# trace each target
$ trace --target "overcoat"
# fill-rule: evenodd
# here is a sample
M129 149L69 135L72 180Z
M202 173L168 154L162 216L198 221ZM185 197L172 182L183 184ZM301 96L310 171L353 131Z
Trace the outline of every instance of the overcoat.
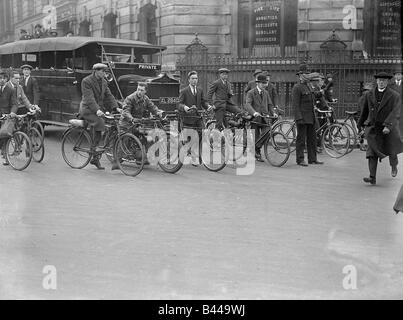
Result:
M400 115L399 122L399 128L401 138L403 135L403 88L403 79L400 83L400 86L398 86L396 82L393 82L389 87L399 93L400 97L400 112L399 117Z
M257 87L255 87L255 88L249 91L248 92L246 98L245 110L251 115L252 115L256 112L257 112L263 115L267 115L268 114L273 115L274 113L274 107L268 92L266 90L262 90L262 96L260 95Z
M367 158L376 156L382 159L383 158L390 155L394 155L403 152L403 140L400 136L399 123L398 119L400 115L400 95L389 87L386 88L379 106L378 108L375 95L376 88L365 93L363 107L357 126L361 127L365 126L365 134L368 143ZM390 134L383 134L384 126L390 129Z

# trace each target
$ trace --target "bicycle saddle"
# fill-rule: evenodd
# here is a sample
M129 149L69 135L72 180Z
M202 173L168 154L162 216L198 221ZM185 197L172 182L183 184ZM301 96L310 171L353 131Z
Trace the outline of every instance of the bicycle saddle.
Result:
M85 127L85 120L75 119L70 119L69 122L72 126L77 127Z
M354 115L358 114L358 111L346 111L344 112L348 115Z

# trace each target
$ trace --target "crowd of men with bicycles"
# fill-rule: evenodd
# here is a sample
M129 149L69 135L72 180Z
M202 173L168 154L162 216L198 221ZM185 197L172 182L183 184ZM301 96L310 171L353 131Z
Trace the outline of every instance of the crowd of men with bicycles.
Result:
M278 104L278 96L267 72L257 69L245 89L245 105L241 108L232 101L234 95L228 77L231 71L223 67L218 70L218 79L211 84L206 95L198 84L198 72L193 70L187 74L188 84L180 93L177 114L178 130L192 129L201 138L204 129L221 132L230 129L233 147L240 131L241 155L250 149L256 161L262 162L266 160L273 165L282 166L295 148L297 166L323 165L316 155L324 149L332 151L334 157L341 157L356 143L349 135L359 136L359 132L364 132L368 145L366 152L370 175L364 178L365 183L376 184L377 162L389 156L392 177L397 175L398 154L403 152L403 121L399 121L402 111L402 70L395 70L394 76L385 72L374 74L376 85L365 83L363 94L358 102L359 110L348 113L349 117L359 119L352 131L350 125L337 123L330 105L337 100L332 97L333 83L331 74L324 75L309 71L307 65L302 64L297 74L299 80L292 90L292 104L294 112L294 121L279 121L278 117L283 113ZM126 174L137 175L148 161L146 154L147 143L154 139L145 136L148 131L140 132L141 123L154 119L150 127L165 130L167 115L155 105L146 94L147 84L139 81L136 91L129 95L121 105L112 94L105 79L108 66L99 62L93 66L93 72L81 82L82 99L79 112L79 121L72 121L73 126L64 136L62 151L65 160L72 168L81 168L90 163L100 170L104 169L99 159L105 152L112 163L112 170L120 169ZM21 152L21 142L25 139L30 146L29 152L36 156L36 161L42 161L44 152L43 140L44 136L43 128L34 116L40 112L38 82L30 76L32 66L22 65L23 78L16 70L9 73L0 70L0 116L2 120L0 131L0 144L5 165L10 164L13 155ZM196 166L202 163L208 170L219 171L225 166L225 160L213 164L207 162L190 148L185 155L191 157L191 163ZM166 160L158 163L164 171L173 173L180 169L183 159L178 163L179 155L175 158L167 149ZM129 152L137 169L125 170L130 159ZM249 131L253 134L254 146L250 148L247 143ZM172 148L173 135L171 131L167 136L171 143L166 149ZM19 130L23 134L18 138L12 138L14 132ZM76 165L73 160L78 158L85 160ZM203 147L198 142L196 150L200 153ZM69 152L74 153L74 159L69 156ZM25 124L21 119L28 116ZM186 139L191 139L191 134L187 134ZM213 151L211 145L207 151ZM304 159L307 152L307 163ZM264 156L260 153L263 148Z

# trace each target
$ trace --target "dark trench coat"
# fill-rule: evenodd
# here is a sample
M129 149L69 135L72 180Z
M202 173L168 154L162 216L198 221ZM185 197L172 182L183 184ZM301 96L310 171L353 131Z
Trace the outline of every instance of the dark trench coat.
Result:
M375 92L376 88L366 93L364 97L363 108L358 123L358 127L365 126L365 133L368 143L367 158L372 157L376 157L383 158L390 155L398 154L403 152L403 132L401 132L399 128L400 106L401 103L399 94L393 90L387 87L385 90L381 103L378 109L376 103ZM389 134L383 134L384 127L388 127L391 130Z

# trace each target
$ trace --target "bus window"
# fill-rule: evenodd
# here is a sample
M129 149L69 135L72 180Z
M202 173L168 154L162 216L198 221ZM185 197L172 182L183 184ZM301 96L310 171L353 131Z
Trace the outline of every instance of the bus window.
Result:
M38 53L24 53L20 56L22 56L22 64L28 64L35 68L39 66L39 57Z
M13 57L13 65L16 66L20 66L24 64L22 60L22 54L18 53L19 54L14 54Z
M73 61L73 52L71 51L57 51L56 54L56 69L65 69L69 68L72 69L74 68Z
M55 52L53 51L45 51L40 53L40 60L41 64L40 68L42 69L46 69L55 68Z
M75 50L75 56L74 65L76 69L90 70L94 64L101 62L101 49L99 45L95 43L91 43L93 44L86 45L82 47Z
M3 69L4 68L12 67L12 56L11 54L9 55L2 55L1 59L1 63L0 65Z

